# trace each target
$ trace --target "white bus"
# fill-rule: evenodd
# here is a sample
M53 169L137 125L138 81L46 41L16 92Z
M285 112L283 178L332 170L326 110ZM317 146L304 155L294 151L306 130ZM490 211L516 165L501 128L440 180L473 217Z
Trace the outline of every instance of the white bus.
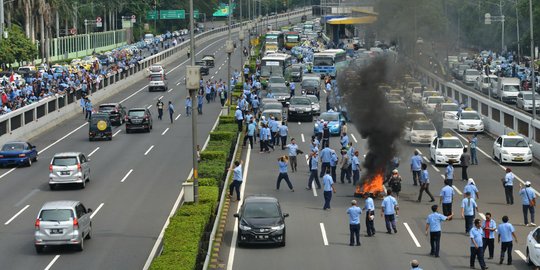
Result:
M346 52L341 49L331 49L316 53L315 52L313 59L313 66L312 71L315 73L321 74L321 76L328 74L332 77L336 77L337 72L343 69L347 64Z
M261 72L260 76L263 84L265 86L267 79L271 76L279 76L284 78L289 81L292 64L291 55L287 54L279 53L273 53L267 55L262 58L261 65Z

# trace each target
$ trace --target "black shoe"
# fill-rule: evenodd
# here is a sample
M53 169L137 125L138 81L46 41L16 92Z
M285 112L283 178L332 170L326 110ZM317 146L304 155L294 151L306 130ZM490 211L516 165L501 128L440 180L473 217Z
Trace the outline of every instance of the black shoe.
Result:
M391 231L387 231L387 234L392 234L392 232Z
M418 184L416 183L412 184L415 186L418 186Z
M394 233L397 233L397 229L395 227L394 229Z
M357 243L356 246L361 246L361 243Z
M430 202L434 202L436 200L432 199L431 198Z
M350 243L349 246L354 246L354 244L352 243Z

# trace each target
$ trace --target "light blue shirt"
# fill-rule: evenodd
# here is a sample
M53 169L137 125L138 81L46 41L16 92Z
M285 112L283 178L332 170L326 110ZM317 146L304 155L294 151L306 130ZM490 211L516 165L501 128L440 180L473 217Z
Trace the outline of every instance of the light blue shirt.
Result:
M446 203L452 203L454 193L454 189L451 186L447 185L441 189L440 195L442 198L442 203L448 204Z
M285 125L281 125L279 128L279 132L280 136L284 137L288 135L288 127Z
M474 216L474 212L477 206L477 205L474 199L472 198L464 198L462 201L461 208L465 209L464 210L464 215L467 216Z
M341 143L342 147L346 147L348 145L349 141L349 139L347 135L343 136L341 139Z
M471 193L471 197L472 199L476 199L476 194L478 191L477 187L475 185L471 184L467 184L464 188L463 194L464 193L469 192Z
M242 169L241 165L238 166L233 169L233 179L234 181L238 181L242 182L243 178L242 177Z
M362 212L362 209L359 207L354 205L349 208L348 207L347 213L349 216L349 224L355 225L360 224L360 216Z
M422 158L420 155L414 155L411 159L411 169L414 171L419 171L421 170Z
M446 178L450 180L453 180L454 178L454 167L452 165L448 165L446 168Z
M383 209L384 213L384 215L391 215L395 214L395 207L399 206L398 205L397 201L394 197L390 196L386 196L383 200L381 205Z
M333 167L337 166L338 159L337 155L333 149L331 152L331 155L330 166Z
M507 186L513 186L514 174L511 172L507 172L509 173L506 173L504 180L504 185Z
M243 115L241 110L239 109L238 108L235 112L235 119L238 120L243 120Z
M316 156L312 157L311 158L311 170L317 170L318 168L318 160Z
M359 158L357 156L353 156L352 161L352 170L355 171L360 169L360 165Z
M260 140L264 141L265 140L267 139L266 129L265 128L261 128L260 133L259 131L259 136Z
M423 184L428 183L429 185L429 174L427 170L426 168L426 170L422 170L421 172L420 179L420 183Z
M286 162L278 161L279 171L281 173L287 173L287 164Z
M473 227L469 232L471 240L471 247L475 247L475 246L472 240L474 239L474 243L475 241L478 247L482 247L483 245L483 235L482 230L481 228Z
M369 197L365 199L365 203L364 210L369 211L374 211L375 209L374 202L372 198L370 197Z
M521 189L519 193L522 199L522 204L525 205L530 205L530 199L531 201L534 197L535 199L535 194L531 187L526 187L522 189Z
M440 232L441 230L441 222L446 220L448 218L440 213L434 212L427 217L426 223L430 225L429 226L430 232Z
M473 149L475 149L477 146L477 141L478 141L477 137L473 137L471 140L470 144L470 148Z
M512 224L508 223L501 223L503 224L499 224L497 231L500 236L501 240L501 242L512 242L513 239L512 234L515 230Z
M331 157L332 151L329 147L325 147L320 153L320 157L322 162L325 163L329 163L331 161Z
M495 234L495 231L492 231L490 230L488 235L486 237L486 220L484 220L483 222L482 220L482 225L481 225L483 233L483 237L493 239ZM492 229L497 229L495 220L491 219L490 218L489 227L487 228Z
M287 144L288 151L288 155L291 156L297 156L298 145L296 144L289 144L288 146Z
M247 135L250 136L254 136L256 128L256 124L253 122L249 124L247 130Z
M279 130L279 126L278 122L272 119L269 122L268 126L271 130L273 132L277 132Z
M254 99L251 101L252 107L253 109L254 107L254 109L259 107L259 101L258 99Z
M328 174L325 174L323 177L323 181L324 189L325 193L327 191L333 191L332 189L333 181L332 177Z

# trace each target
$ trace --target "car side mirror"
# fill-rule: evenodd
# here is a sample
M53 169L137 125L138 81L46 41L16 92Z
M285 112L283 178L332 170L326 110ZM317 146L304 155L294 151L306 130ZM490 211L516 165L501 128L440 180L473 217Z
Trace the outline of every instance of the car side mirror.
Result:
M90 213L94 211L90 208L88 208L87 211L87 213Z
M239 214L237 213L236 213L232 215L236 218L239 218Z
M501 144L497 143L496 142L496 146L499 147L501 146Z
M289 217L289 214L288 213L284 213L283 216L285 218Z

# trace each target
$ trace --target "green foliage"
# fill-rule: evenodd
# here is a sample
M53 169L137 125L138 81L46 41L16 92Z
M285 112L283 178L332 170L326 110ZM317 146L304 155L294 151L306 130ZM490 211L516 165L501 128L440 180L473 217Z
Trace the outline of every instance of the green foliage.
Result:
M226 152L230 151L231 147L231 142L225 141L214 141L210 140L205 150L212 151L222 151Z
M225 172L225 162L223 161L212 161L212 163L201 163L199 167L199 176L202 178L213 178L220 181L224 178Z
M227 156L227 153L224 151L210 151L206 150L202 152L201 151L200 156L202 161L207 161L212 162L215 160L222 161L226 160Z
M31 40L27 38L21 28L17 25L12 25L12 27L8 29L8 39L2 39L0 43L0 63L7 64L11 64L16 62L29 61L34 60L37 55L37 50L36 45L32 44Z
M238 129L238 124L236 123L229 123L227 124L223 124L218 126L215 131L218 132L222 131L227 132L236 132Z
M220 116L219 125L225 124L236 123L236 121L234 117L230 116Z
M216 186L218 185L216 180L212 178L199 178L198 180L199 186Z
M210 140L219 141L231 141L236 138L237 134L234 132L216 131L210 133Z

